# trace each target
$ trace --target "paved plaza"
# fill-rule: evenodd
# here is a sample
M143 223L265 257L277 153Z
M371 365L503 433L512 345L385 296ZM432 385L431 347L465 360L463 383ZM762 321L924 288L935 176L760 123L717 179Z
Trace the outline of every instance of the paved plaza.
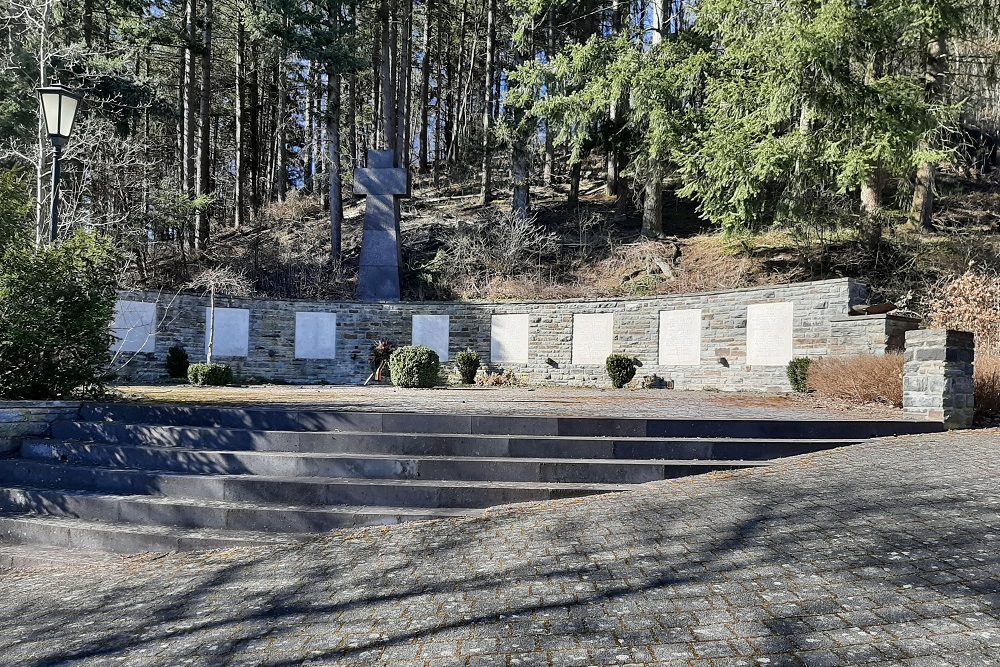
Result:
M404 665L443 666L674 665L703 666L768 665L878 665L1000 665L1000 429L892 438L781 461L772 467L653 483L618 495L495 508L485 516L335 533L302 546L132 557L119 564L93 565L52 572L10 572L0 575L0 664L28 667L53 664L126 665Z

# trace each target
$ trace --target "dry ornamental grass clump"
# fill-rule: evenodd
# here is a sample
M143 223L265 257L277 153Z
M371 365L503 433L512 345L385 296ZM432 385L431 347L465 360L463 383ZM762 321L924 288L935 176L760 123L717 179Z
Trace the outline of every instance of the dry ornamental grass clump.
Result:
M886 404L898 407L902 407L902 387L903 355L896 354L878 355L868 354L843 357L827 357L814 360L808 368L808 387L819 394L855 403L875 403Z
M929 318L931 327L971 331L975 333L977 353L1000 353L1000 275L993 273L984 273L969 271L962 275L945 282L937 287L931 300Z
M1000 417L1000 355L986 353L981 355L977 354L975 366L975 411L977 416L995 418Z

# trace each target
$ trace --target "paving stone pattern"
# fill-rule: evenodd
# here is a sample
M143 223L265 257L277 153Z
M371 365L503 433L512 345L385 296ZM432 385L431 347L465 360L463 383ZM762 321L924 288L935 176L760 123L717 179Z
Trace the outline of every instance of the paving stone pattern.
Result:
M609 386L603 364L574 364L572 359L574 314L614 314L612 351L636 355L642 362L639 377L655 374L674 381L677 388L743 390L789 390L785 365L751 367L746 364L746 313L749 304L786 302L793 304L793 356L817 356L874 351L886 352L893 326L883 320L850 320L838 323L835 337L830 322L846 316L851 305L866 301L866 285L847 278L832 280L696 294L631 299L506 303L351 303L217 298L217 306L250 309L249 353L247 357L220 358L245 376L294 382L362 383L367 376L370 347L375 340L386 339L400 345L411 343L413 315L449 315L451 354L470 347L478 351L485 362L491 362L491 319L494 314L527 314L529 318L529 361L501 365L536 384ZM181 344L195 361L204 355L205 298L191 295L167 295L148 293L122 293L121 299L159 302L158 313L160 320L153 353L136 353L120 375L143 379L163 377L167 348ZM701 363L696 366L659 366L659 311L701 308ZM295 312L331 312L337 314L337 345L335 359L295 359Z
M1000 429L902 437L784 460L772 467L656 483L611 496L498 508L481 517L337 533L300 546L221 551L128 560L123 565L54 572L0 574L0 665L408 665L459 667L597 665L774 666L779 665L996 666L1000 652L1000 499L998 493Z

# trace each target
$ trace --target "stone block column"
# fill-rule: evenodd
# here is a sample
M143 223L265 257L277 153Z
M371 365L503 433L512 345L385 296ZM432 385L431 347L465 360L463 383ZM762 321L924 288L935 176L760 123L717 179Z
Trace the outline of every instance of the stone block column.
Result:
M905 332L905 350L903 380L903 409L907 412L942 421L947 428L966 428L972 425L974 409L974 337L972 333L953 330L933 329L929 330L913 330Z

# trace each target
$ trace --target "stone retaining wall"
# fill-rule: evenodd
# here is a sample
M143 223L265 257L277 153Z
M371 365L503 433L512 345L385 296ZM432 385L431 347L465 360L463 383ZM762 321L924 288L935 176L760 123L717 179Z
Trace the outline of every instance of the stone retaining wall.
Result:
M479 352L485 363L491 363L491 319L494 315L522 314L527 320L527 349L524 358L497 364L536 384L607 386L603 360L607 350L635 355L642 363L638 378L654 374L674 382L677 388L714 388L724 390L789 390L783 355L761 355L748 360L748 308L760 304L775 304L777 314L791 312L791 340L785 348L793 357L894 350L901 331L917 323L890 316L848 317L850 306L866 302L866 285L847 278L814 282L695 294L629 299L492 303L358 303L291 300L217 298L217 308L247 309L248 323L240 323L245 313L232 313L234 320L222 323L222 310L217 316L216 348L223 350L245 335L245 351L232 356L216 353L216 359L231 364L239 375L257 380L302 383L360 384L367 378L369 349L374 340L387 339L398 345L411 344L414 316L448 315L449 356L469 347ZM162 379L167 348L181 344L194 362L204 359L207 299L199 296L146 293L122 293L123 301L155 303L155 325L143 336L129 335L131 352L119 352L123 380ZM701 343L688 365L660 363L660 312L701 309L700 317L693 315L692 326L700 328ZM335 359L296 358L297 313L328 313L336 315ZM753 335L762 347L784 335L783 328L755 315ZM609 314L614 321L577 318L573 316ZM576 352L586 363L574 359L574 335L578 337ZM602 326L611 328L605 349Z
M79 403L58 401L36 402L20 401L16 402L0 402L0 455L10 454L18 448L21 439L25 437L43 437L48 435L51 423L58 418L74 418L79 413Z

